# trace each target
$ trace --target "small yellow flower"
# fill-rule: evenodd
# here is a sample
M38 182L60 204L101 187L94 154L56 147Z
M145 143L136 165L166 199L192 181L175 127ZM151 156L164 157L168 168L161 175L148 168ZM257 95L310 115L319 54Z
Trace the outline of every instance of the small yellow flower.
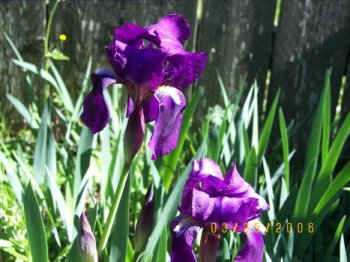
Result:
M65 34L61 34L60 33L59 38L61 41L66 41L67 40L67 36Z

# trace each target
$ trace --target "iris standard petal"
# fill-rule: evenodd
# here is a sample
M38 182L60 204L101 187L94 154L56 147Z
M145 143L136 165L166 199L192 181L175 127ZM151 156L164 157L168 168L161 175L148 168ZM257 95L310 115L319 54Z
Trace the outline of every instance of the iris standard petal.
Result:
M90 128L93 134L101 131L107 124L110 118L110 113L106 102L103 95L103 91L109 86L113 84L117 83L117 78L113 71L106 69L100 69L92 74L91 77L93 85L92 89L84 100L83 105L83 112L81 116L81 120Z
M169 65L165 73L165 78L169 85L177 87L181 89L185 88L191 84L198 80L202 73L207 62L207 56L205 53L195 52L196 53L184 52L186 53L176 54L169 57Z
M154 129L149 145L152 151L152 159L154 160L170 152L176 148L180 131L182 119L183 111L186 105L185 97L181 91L177 89L172 87L167 86L165 87L161 87L156 90L154 95L157 100L159 104L159 111L157 119L154 126Z
M234 196L244 198L242 197L249 198L253 198L258 200L258 203L257 208L262 211L268 210L270 208L269 207L264 198L257 194L250 184L245 181L240 175L238 172L235 164L233 164L231 168L225 177L225 181L228 185L228 187L227 191L223 191L219 193L223 195L234 197Z
M120 78L125 78L127 75L126 67L129 59L127 52L126 54L126 49L128 45L120 41L116 40L113 39L111 43L107 46L105 51L107 59L112 67L116 73Z
M127 23L118 27L115 31L114 35L114 39L122 42L128 44L134 44L132 45L141 47L144 43L143 40L147 40L158 46L160 45L160 40L158 36L156 35L150 34L145 28L132 23Z
M242 249L240 250L234 260L236 262L261 262L263 258L264 242L262 233L249 230L246 234L247 238Z
M158 35L161 40L167 40L171 39L176 40L183 43L183 42L189 38L191 31L190 25L184 18L184 17L178 14L170 14L161 18L158 23L152 25L148 27L148 31L152 32L153 30Z
M145 31L145 28L132 23L126 23L116 28L115 32L114 33L114 38L117 40L127 44L136 40L139 40L142 35Z
M150 48L138 50L132 47L126 47L126 52L130 58L128 62L127 69L128 78L132 80L139 86L146 84L152 89L155 89L160 86L163 81L164 71L164 64L165 54L158 49L152 49Z
M193 245L198 233L199 227L194 225L190 223L186 223L186 219L182 216L177 216L170 225L172 237L171 254L171 262L184 262L182 261L191 262L197 262L196 256L193 251Z
M183 193L183 194L181 203L179 207L179 211L182 213L190 216L197 221L201 222L205 222L211 214L214 208L215 200L216 199L210 198L210 196L204 192L201 191L194 188L187 190L186 191L186 187Z
M215 176L215 177L223 179L223 176L220 168L215 161L212 160L208 158L204 158L200 160L194 160L192 163L192 170L189 176L192 177L196 176L203 179L209 176Z

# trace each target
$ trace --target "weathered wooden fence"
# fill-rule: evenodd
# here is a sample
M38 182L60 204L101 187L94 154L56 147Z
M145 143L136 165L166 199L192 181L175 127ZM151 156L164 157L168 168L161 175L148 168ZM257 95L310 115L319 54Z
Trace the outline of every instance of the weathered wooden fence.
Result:
M201 115L206 107L222 101L218 85L216 69L219 72L231 98L235 95L240 80L246 75L247 87L257 78L261 100L266 86L266 78L269 74L269 103L279 87L281 90L281 104L288 120L302 121L313 113L322 89L324 76L326 69L332 67L332 104L336 105L342 76L350 77L349 61L350 45L350 0L280 0L239 0L195 0L161 1L113 0L107 1L87 0L75 1L67 0L59 5L51 34L52 44L57 46L70 57L70 62L60 62L59 67L71 90L79 92L82 73L85 69L89 56L93 57L93 69L107 64L104 54L104 47L110 40L115 27L124 22L129 21L144 25L157 21L160 16L170 13L179 13L185 16L192 26L194 32L187 45L188 50L200 50L208 53L209 61L204 74L199 84L204 92ZM52 11L52 3L45 5L44 1L2 1L0 3L0 28L7 32L25 59L40 65L43 60L43 43L48 14ZM23 75L17 67L10 62L15 55L0 34L0 79L3 94L0 98L0 109L8 112L13 110L6 100L5 93L10 92L27 103L33 98L27 92L37 93L42 88L39 81L36 90L28 91ZM348 81L343 99L343 112L350 109L350 81ZM67 41L61 43L57 38L62 32L68 36ZM278 26L274 24L277 5L280 13Z

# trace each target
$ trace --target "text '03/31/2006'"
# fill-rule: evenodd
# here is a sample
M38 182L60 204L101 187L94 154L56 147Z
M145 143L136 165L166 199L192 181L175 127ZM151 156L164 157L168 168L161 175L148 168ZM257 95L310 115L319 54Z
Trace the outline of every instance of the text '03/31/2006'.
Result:
M294 223L290 222L282 223L276 222L278 223L270 223L254 222L252 223L246 223L242 224L236 223L232 225L228 225L227 223L223 223L219 225L215 223L211 223L210 228L211 233L215 234L216 233L226 233L229 231L236 233L243 232L248 233L246 232L263 233L265 234L270 233L275 233L279 234L283 232L292 233L297 233L301 234L304 233L308 233L312 234L315 230L314 223L312 222L300 222Z

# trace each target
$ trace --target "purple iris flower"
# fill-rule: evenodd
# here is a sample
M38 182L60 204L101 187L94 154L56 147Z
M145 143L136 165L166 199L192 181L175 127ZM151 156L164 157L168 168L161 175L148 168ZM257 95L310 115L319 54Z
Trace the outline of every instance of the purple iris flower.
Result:
M103 91L109 86L116 83L122 83L128 90L127 117L129 117L126 142L130 144L129 153L132 157L137 153L143 141L145 123L155 121L154 130L149 145L152 151L152 159L156 159L172 151L176 147L182 120L182 113L186 105L186 101L182 90L197 80L200 76L206 64L207 58L206 53L188 52L183 48L184 41L188 39L190 34L190 25L181 15L172 14L163 17L156 23L144 28L132 23L124 24L116 29L112 41L106 48L106 54L109 62L113 69L100 69L92 74L93 88L84 101L84 109L81 119L95 134L100 131L108 124L110 117L109 109L103 96Z
M258 231L256 225L257 220L261 215L261 211L266 211L269 207L265 200L259 195L254 190L239 174L234 163L224 178L219 166L213 161L208 158L192 162L192 170L185 185L179 210L181 214L173 220L171 224L172 240L171 261L175 262L182 261L197 261L193 249L193 245L200 227L203 229L200 249L201 261L215 261L217 248L219 243L219 233L224 224L226 229L236 232L244 232L247 237L244 246L239 252L235 258L235 262L255 262L262 261L264 244L263 239L264 226L261 224ZM213 224L217 228L217 232L212 231Z

